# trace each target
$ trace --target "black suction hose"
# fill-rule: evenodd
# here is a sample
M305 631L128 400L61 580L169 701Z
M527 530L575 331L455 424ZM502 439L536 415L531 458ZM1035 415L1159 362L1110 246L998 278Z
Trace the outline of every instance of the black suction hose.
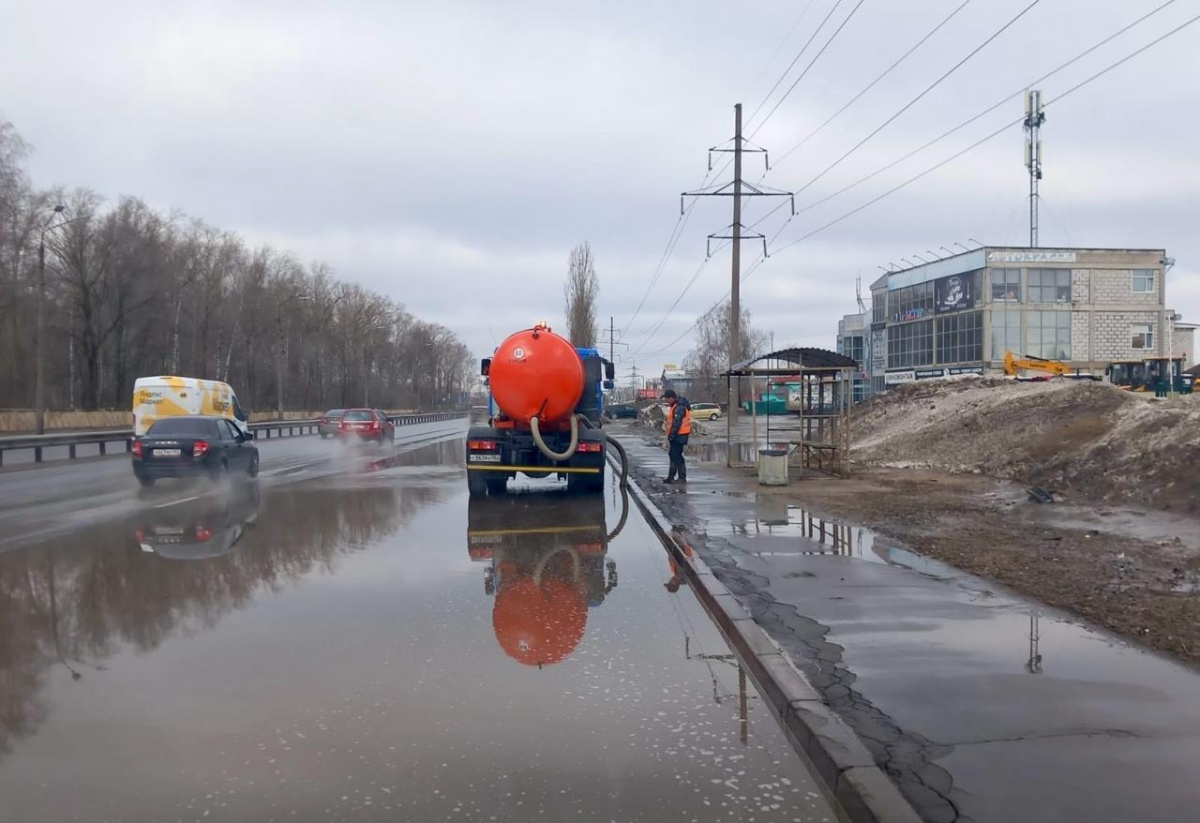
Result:
M622 444L615 438L604 431L604 435L607 441L618 453L620 457L621 469L619 484L621 488L627 488L628 484L629 465L627 453ZM583 414L577 417L585 428L597 429Z

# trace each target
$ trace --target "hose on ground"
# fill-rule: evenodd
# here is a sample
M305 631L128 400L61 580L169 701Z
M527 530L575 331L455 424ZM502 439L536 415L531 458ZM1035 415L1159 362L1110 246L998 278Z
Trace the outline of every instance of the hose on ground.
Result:
M576 416L572 415L570 419L570 429L571 435L568 448L563 453L557 453L550 449L540 434L537 416L530 417L530 430L535 443L540 451L549 459L556 462L568 460L575 454L578 446L579 424Z

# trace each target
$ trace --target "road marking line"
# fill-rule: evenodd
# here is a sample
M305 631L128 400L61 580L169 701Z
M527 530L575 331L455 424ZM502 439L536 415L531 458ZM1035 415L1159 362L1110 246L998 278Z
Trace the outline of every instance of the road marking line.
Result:
M196 495L194 496L188 497L173 501L171 501L156 505L155 508L164 508L200 499L204 495Z

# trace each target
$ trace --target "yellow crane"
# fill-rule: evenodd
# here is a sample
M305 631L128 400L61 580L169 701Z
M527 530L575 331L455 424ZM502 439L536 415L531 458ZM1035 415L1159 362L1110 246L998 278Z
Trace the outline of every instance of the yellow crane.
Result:
M1048 380L1052 375L1069 379L1100 380L1099 376L1084 372L1060 360L1026 356L1019 358L1014 356L1011 351L1006 351L1005 358L1005 373L1019 379ZM1024 379L1020 373L1024 371L1033 371L1042 372L1038 376Z

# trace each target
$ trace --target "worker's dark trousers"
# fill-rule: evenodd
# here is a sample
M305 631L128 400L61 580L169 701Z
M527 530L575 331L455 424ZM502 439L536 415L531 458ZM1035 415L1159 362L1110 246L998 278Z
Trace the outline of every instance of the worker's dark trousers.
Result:
M668 479L679 479L683 481L687 481L687 474L683 451L688 441L688 435L675 435L669 441L669 464Z

